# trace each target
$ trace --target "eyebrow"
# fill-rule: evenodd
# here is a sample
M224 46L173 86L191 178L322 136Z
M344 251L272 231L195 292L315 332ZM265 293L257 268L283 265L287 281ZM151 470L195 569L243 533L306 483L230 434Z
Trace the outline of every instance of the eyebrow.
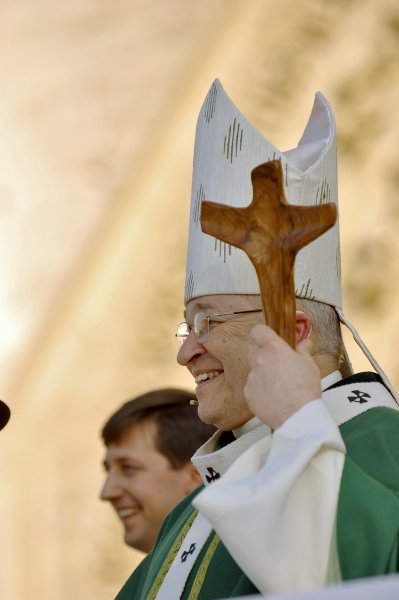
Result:
M197 305L198 308L202 310L212 309L212 305L208 304L210 303L199 302Z
M218 310L217 308L212 306L211 304L202 302L198 302L196 306L196 309L194 314L199 311L206 311L204 312L211 310ZM183 313L183 316L186 321L187 318L187 313L186 308Z
M105 458L102 463L105 470L109 471L110 467L110 463L114 462L118 464L124 464L122 463L128 462L132 463L140 467L144 465L136 458L124 455L112 459L111 461L107 461Z

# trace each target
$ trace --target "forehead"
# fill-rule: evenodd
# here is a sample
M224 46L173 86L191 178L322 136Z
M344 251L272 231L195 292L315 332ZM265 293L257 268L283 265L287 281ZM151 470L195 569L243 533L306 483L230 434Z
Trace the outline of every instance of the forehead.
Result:
M156 425L152 420L144 419L132 424L122 435L119 439L111 443L107 448L107 455L116 458L123 456L133 455L137 456L141 455L144 456L150 453L158 452L155 442L156 438Z
M208 313L221 312L230 312L228 311L251 309L252 305L248 296L228 294L224 295L214 295L202 296L193 299L188 302L185 309L184 315L187 319L199 311L204 311Z

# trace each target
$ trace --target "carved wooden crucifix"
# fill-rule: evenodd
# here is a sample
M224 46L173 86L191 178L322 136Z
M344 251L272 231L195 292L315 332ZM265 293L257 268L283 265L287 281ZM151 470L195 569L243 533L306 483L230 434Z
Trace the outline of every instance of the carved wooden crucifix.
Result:
M243 208L236 208L207 201L202 201L201 216L202 231L245 251L255 268L259 281L262 302L266 323L270 326L293 347L295 347L295 304L294 263L297 252L304 246L318 237L332 226L336 219L336 206L332 203L306 207L290 205L285 198L282 180L281 161L275 160L257 166L251 173L253 196L251 204Z

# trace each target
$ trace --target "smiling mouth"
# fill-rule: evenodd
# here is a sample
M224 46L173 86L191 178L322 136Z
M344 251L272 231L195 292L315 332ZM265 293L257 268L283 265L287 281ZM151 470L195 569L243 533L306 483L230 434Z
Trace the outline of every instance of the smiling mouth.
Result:
M139 510L134 508L130 508L126 509L122 509L117 511L120 518L123 520L130 517L135 515L139 513Z
M220 375L222 371L209 371L211 372L202 373L198 375L194 378L195 382L195 383L199 384L214 378Z

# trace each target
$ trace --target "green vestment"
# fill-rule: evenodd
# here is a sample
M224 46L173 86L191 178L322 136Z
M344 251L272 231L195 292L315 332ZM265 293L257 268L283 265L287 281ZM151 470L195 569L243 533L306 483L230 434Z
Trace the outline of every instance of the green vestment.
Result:
M337 518L337 548L342 580L398 572L399 520L399 411L384 407L371 409L344 423L339 428L347 450L340 488ZM133 573L119 593L116 600L152 600L156 595L163 578L177 553L184 551L183 540L196 513L190 501L202 490L201 486L180 503L169 515L163 525L154 548ZM212 531L193 566L181 596L183 600L211 600L259 593L257 589L232 558L216 534ZM357 384L376 381L374 374L364 373L350 377L331 387L335 388L349 383Z

